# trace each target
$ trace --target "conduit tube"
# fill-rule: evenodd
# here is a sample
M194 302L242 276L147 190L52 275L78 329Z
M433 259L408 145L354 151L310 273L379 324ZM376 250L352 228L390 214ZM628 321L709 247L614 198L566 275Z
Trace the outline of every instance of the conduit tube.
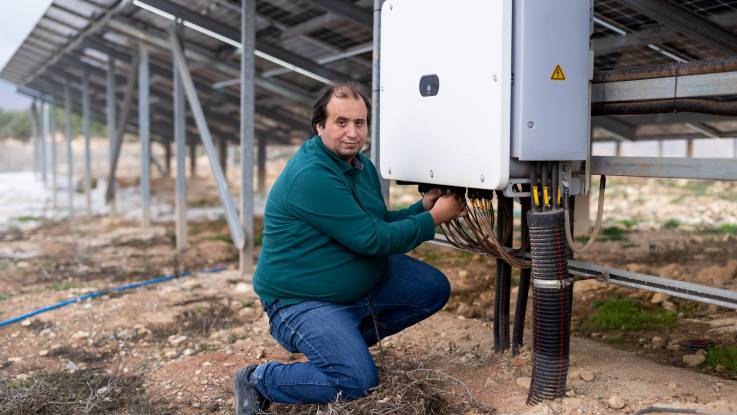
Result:
M510 336L509 331L510 323L509 318L511 283L511 267L507 262L502 259L496 259L496 284L495 301L494 324L494 352L501 353L510 348ZM496 231L497 237L502 246L507 247L511 247L513 232L508 232L513 226L513 220L511 212L512 199L505 197L502 191L497 191L497 210Z
M520 271L520 278L515 313L512 342L512 354L517 355L523 343L524 328L531 274L531 268L522 268ZM520 224L521 222L521 232L520 236L521 242L521 246L529 246L529 230L527 220L527 215L531 208L531 202L530 198L520 198L522 208ZM523 187L523 192L530 192L530 185L526 184Z
M573 285L567 270L567 261L569 254L564 227L564 212L561 208L542 211L529 211L528 219L531 246L533 298L532 345L532 375L527 404L533 405L543 401L564 397L569 363L570 327Z
M144 286L160 283L179 278L187 277L193 274L192 272L181 272L183 273L160 276L156 278L144 281L132 283L121 286L99 290L95 292L89 293L61 302L34 310L14 318L7 319L0 322L0 327L12 324L34 316L43 313L85 300L97 297L114 292L120 292ZM197 271L200 273L213 273L223 271L225 267L215 267Z

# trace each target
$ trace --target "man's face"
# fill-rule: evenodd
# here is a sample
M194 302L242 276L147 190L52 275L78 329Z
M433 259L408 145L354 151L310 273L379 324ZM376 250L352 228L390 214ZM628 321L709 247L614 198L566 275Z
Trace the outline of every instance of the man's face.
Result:
M360 97L356 99L349 95L348 97L340 98L333 96L327 104L325 126L316 125L317 132L325 146L349 164L363 146L368 132L367 119L367 107Z

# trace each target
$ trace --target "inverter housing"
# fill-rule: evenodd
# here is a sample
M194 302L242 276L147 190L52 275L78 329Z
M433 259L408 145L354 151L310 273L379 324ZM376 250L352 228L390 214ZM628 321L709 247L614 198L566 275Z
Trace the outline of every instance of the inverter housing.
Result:
M380 167L382 177L405 181L485 189L504 189L509 182L511 167L527 161L587 160L590 150L589 85L593 70L590 44L592 0L570 0L563 2L544 0L466 0L460 3L437 0L387 0L382 7L380 58Z

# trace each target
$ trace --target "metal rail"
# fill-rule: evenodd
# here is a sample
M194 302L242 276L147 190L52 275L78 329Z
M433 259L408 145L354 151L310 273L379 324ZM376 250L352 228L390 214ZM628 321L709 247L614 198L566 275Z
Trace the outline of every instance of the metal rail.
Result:
M731 159L703 158L676 158L591 156L591 174L598 175L643 177L699 179L704 180L737 180L737 160Z
M618 269L595 264L586 261L568 260L568 271L578 279L596 279L600 281L640 289L667 294L674 297L720 306L737 310L737 292L688 282L673 280L661 277ZM463 249L454 246L447 241L443 235L436 235L435 239L429 242L436 245L479 254L486 254L482 252Z

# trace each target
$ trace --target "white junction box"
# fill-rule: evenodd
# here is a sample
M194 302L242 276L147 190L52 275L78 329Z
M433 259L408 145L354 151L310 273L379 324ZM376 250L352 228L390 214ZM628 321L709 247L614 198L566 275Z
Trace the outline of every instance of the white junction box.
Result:
M592 0L466 0L459 2L436 0L387 0L382 6L380 65L380 166L382 176L389 179L484 189L504 189L510 178L510 165L516 161L571 160L586 160L589 153L589 84L592 73L590 44Z

